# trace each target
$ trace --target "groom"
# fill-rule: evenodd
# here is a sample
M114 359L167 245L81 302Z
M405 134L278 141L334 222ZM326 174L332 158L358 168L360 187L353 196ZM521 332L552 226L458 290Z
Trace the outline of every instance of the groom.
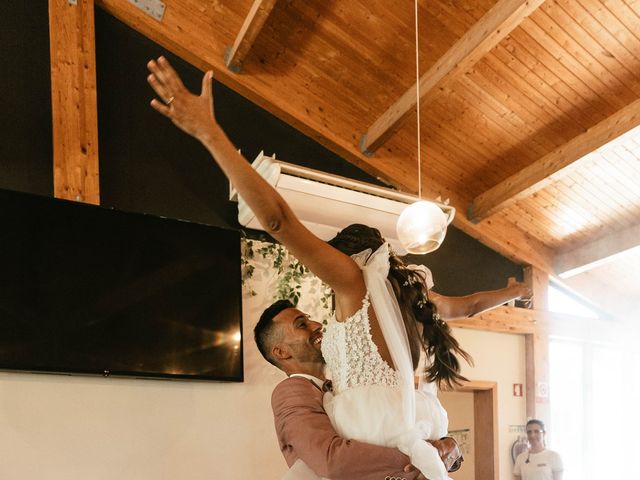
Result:
M323 408L324 362L320 349L322 337L322 325L312 320L287 300L280 300L265 310L255 328L254 332L257 345L264 358L286 373L289 377L277 385L272 394L272 405L277 436L281 450L288 464L296 474L296 478L311 478L326 477L332 480L383 480L387 478L414 480L424 479L420 472L412 467L408 457L395 448L381 447L341 438L336 432Z

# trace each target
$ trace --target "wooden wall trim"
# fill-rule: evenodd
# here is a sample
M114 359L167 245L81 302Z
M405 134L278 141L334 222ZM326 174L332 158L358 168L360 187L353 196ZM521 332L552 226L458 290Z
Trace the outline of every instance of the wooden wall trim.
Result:
M497 383L493 381L485 381L472 380L463 382L455 390L459 392L473 393L474 405L474 420L475 478L481 480L496 480L499 476L499 446L498 423L498 402Z
M501 333L522 334L532 334L536 329L536 313L532 310L514 307L510 307L502 306L474 316L469 318L453 320L448 322L449 326L459 328L488 331Z
M494 384L492 388L474 391L474 397L475 453L476 462L475 469L475 475L476 479L497 479L499 470L499 450L498 433L497 384Z
M80 0L74 5L67 0L49 0L50 49L51 67L54 185L54 197L96 204L100 204L99 189L98 138L95 48L94 0Z
M493 381L467 380L469 381L464 381L460 387L456 388L456 391L467 392L473 392L478 391L491 390L497 388L497 383Z

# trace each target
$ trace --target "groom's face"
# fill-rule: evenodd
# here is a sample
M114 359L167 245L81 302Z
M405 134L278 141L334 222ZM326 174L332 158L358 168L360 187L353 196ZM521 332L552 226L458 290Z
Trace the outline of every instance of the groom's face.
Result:
M287 308L273 318L273 322L278 325L282 332L282 339L279 343L285 348L294 360L300 363L325 363L321 353L322 329L322 325L310 319L308 315L295 308Z

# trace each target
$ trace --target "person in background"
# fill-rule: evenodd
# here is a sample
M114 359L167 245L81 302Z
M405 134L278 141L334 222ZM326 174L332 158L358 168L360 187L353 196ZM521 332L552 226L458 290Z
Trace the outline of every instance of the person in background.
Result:
M530 445L529 450L520 454L516 459L513 473L515 480L561 480L563 473L563 465L561 457L557 452L550 450L545 447L545 428L544 424L541 420L531 419L526 423L526 432L528 441Z

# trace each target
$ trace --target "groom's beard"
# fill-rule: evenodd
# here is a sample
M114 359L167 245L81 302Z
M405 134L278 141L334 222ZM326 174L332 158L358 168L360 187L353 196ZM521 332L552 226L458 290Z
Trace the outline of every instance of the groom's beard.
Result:
M324 366L325 362L319 345L313 346L306 342L297 342L288 344L292 351L294 357L299 363L312 364L320 364Z

